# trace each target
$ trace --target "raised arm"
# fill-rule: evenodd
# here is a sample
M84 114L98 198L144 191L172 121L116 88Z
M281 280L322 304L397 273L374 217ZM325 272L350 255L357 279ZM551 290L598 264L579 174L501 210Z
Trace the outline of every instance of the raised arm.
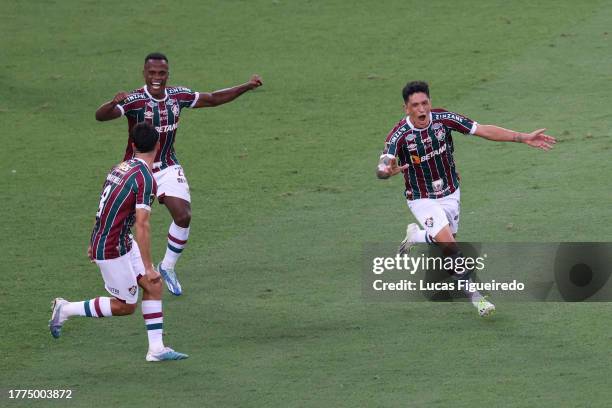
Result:
M96 111L95 116L97 121L106 121L110 120L115 119L121 116L121 110L117 106L120 102L124 100L128 95L128 93L123 91L116 94L114 98L110 101L100 106Z
M495 141L524 143L535 148L547 151L551 149L556 142L554 137L544 134L547 129L538 129L530 133L524 133L515 131L492 125L484 125L478 124L474 134L489 140Z
M244 93L251 90L255 89L263 84L261 77L256 74L251 77L249 81L243 84L239 85L233 87L215 91L211 93L200 93L197 102L193 106L194 108L213 107L221 105L232 101Z

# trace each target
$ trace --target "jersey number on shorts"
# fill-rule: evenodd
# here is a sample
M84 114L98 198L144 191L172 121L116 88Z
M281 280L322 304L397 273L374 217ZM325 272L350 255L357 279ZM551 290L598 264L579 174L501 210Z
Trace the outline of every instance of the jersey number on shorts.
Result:
M112 186L108 185L103 191L101 195L100 203L99 204L99 208L95 216L99 218L103 209L105 202L110 194L110 193Z

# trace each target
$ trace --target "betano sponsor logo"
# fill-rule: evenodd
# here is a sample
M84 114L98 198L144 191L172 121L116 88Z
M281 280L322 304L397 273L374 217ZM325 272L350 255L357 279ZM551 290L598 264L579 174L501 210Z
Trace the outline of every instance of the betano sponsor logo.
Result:
M431 152L419 157L420 156L414 155L410 155L411 159L414 164L419 164L424 161L426 161L434 157L443 153L447 150L446 144L445 144L440 147L440 148L432 150Z
M433 157L441 154L445 152L447 150L446 145L446 144L437 149L432 150L430 153L420 157L420 161L426 161Z
M174 123L174 124L159 126L156 127L157 132L161 132L165 133L171 131L176 130L178 126L178 123Z

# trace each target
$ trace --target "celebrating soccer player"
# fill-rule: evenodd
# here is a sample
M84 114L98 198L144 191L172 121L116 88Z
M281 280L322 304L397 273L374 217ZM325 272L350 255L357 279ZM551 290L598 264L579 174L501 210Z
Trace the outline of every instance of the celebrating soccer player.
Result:
M158 185L157 199L167 207L173 220L169 228L166 253L158 268L171 293L178 296L183 292L175 271L175 266L188 240L191 216L190 195L187 179L175 153L174 144L179 121L179 116L183 108L195 108L214 107L232 101L244 93L263 85L259 75L253 75L247 83L209 93L200 93L184 87L166 85L169 75L169 66L167 57L159 52L146 55L143 72L145 86L128 93L119 91L111 101L102 105L96 112L96 120L105 121L117 118L123 115L127 116L130 131L136 123L144 122L153 123L160 136L161 149L155 159L153 166L153 173ZM124 160L132 158L134 154L130 139L127 146Z
M428 83L416 81L407 84L402 91L407 116L394 127L387 137L385 147L377 168L377 177L385 179L402 172L405 180L405 194L410 210L423 229L412 223L408 224L406 236L399 249L399 253L407 253L415 243L437 243L447 256L461 256L455 241L459 220L459 203L460 199L459 180L453 157L453 146L452 131L479 136L494 141L524 143L532 147L547 151L556 143L555 138L544 134L545 129L539 129L529 133L522 133L492 125L481 125L462 115L438 108L432 110ZM472 302L483 316L490 315L496 307L479 293L467 293Z
M163 286L159 273L154 269L151 258L149 216L157 187L152 172L154 160L160 148L159 135L149 123L140 123L131 130L131 148L134 153L134 157L115 166L107 176L104 184L88 251L88 255L99 267L107 290L113 297L98 297L94 299L76 302L69 302L61 298L55 298L52 307L52 317L49 324L52 337L59 338L64 322L72 316L82 316L98 318L133 314L138 300L138 285L143 289L142 310L148 335L149 347L146 356L146 361L178 360L188 358L186 354L177 352L163 345L163 327L162 298ZM131 227L136 223L136 241L132 240Z

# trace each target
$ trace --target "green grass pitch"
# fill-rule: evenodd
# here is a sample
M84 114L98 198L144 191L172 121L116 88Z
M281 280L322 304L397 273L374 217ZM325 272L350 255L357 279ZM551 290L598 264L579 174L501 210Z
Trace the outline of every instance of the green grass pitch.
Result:
M493 320L479 319L469 305L449 303L370 303L361 298L360 264L363 242L400 241L411 217L403 199L400 178L379 182L373 172L387 132L402 115L401 87L410 79L429 80L434 105L463 113L478 121L526 131L546 126L560 141L549 154L521 146L455 136L456 158L462 177L461 240L501 242L610 241L611 106L612 5L607 1L336 1L187 1L175 2L29 1L3 0L0 30L0 186L2 215L0 249L0 374L0 406L267 407L560 407L609 406L612 396L609 386L612 336L609 304L514 303L502 306ZM262 74L264 87L220 108L185 112L175 145L192 189L193 213L191 239L178 268L185 293L180 299L165 296L165 343L192 355L187 361L156 365L145 363L146 337L142 317L70 320L60 340L52 340L47 328L50 300L58 295L74 301L105 294L98 271L84 257L102 180L108 169L123 157L127 125L124 119L102 124L94 121L94 110L118 91L140 87L143 55L160 50L170 57L171 83L209 91L246 81L252 72ZM74 389L71 402L7 400L7 389ZM163 207L156 205L152 218L154 258L162 257L170 217Z

